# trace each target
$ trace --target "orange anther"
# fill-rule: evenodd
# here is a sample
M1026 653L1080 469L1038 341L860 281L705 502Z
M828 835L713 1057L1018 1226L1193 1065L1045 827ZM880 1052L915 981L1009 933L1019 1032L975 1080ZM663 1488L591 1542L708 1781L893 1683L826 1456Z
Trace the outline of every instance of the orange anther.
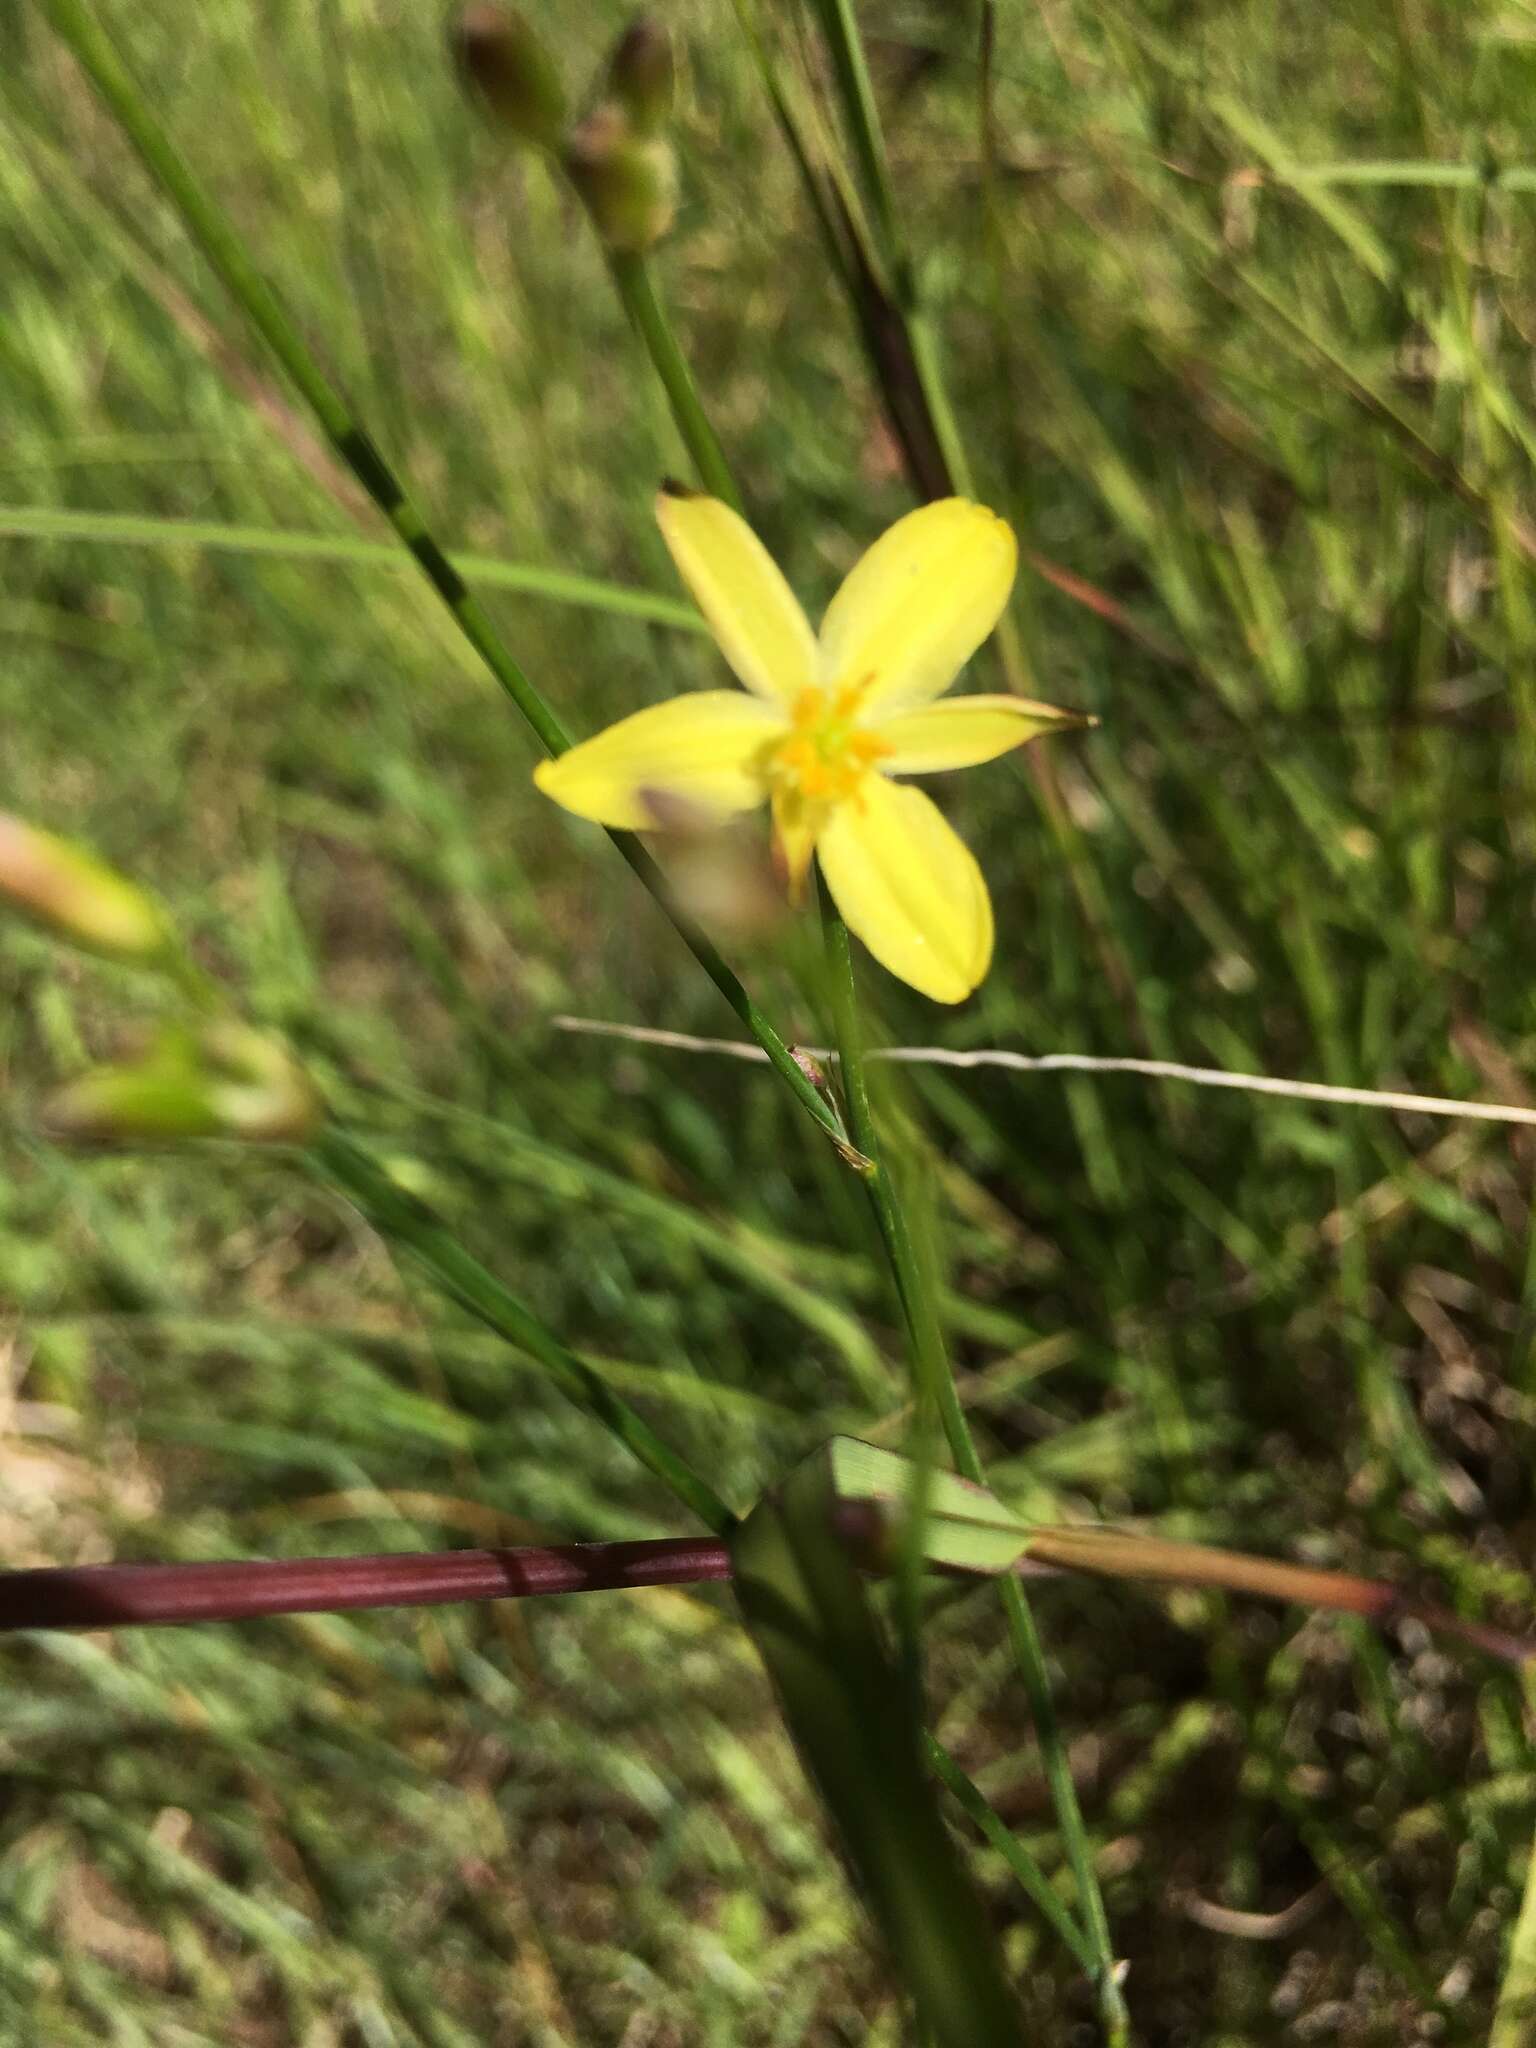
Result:
M872 733L855 733L848 740L847 752L861 764L868 765L892 752L892 745Z
M844 685L833 693L813 685L799 691L792 706L790 731L773 754L773 766L782 788L812 802L840 801L854 796L871 763L892 750L875 734L859 730L854 722L861 697L874 678L872 674L855 685Z

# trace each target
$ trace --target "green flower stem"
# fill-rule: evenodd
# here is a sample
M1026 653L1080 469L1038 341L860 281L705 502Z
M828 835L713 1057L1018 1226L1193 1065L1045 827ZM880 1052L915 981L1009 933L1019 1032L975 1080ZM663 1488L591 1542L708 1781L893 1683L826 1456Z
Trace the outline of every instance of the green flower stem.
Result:
M270 285L249 258L236 229L196 179L82 0L41 0L46 12L211 265L281 363L330 442L408 549L451 617L552 756L566 751L572 742L557 714L524 673L478 600L473 597L391 467L313 356ZM832 1138L841 1140L836 1118L707 936L676 906L653 859L631 834L609 833L630 866L662 906L722 995L803 1107Z
M915 1384L912 1486L906 1503L897 1573L897 1595L908 1682L917 1701L921 1696L921 1636L925 1530L932 1459L932 1423L937 1414L951 1444L966 1430L932 1290L921 1268L899 1193L881 1154L880 1139L869 1094L849 933L818 868L819 903L829 974L828 990L850 1141L866 1161L861 1173L895 1285L907 1334Z
M898 1191L880 1155L880 1141L868 1089L850 936L818 870L821 914L830 974L829 996L849 1138L868 1163L862 1173L896 1286L911 1345L919 1401L937 1413L951 1443L965 1434L967 1423L953 1382L937 1307L918 1260Z
M822 913L831 978L831 1004L850 1139L870 1163L863 1175L898 1291L918 1381L917 1414L936 1411L957 1469L965 1478L985 1486L985 1471L957 1392L936 1307L917 1258L899 1195L883 1159L867 1086L848 929L822 885ZM1101 2017L1111 2043L1126 2039L1127 2015L1114 1971L1113 1946L1087 1834L1052 1698L1044 1652L1024 1590L1015 1576L1005 1575L998 1580L1010 1642L1023 1679L1042 1758L1086 1926L1090 1973L1099 1996ZM920 1547L923 1503L920 1497L909 1507L908 1534ZM915 1569L909 1548L901 1560L903 1584ZM918 1439L919 1467L926 1465Z
M665 392L674 419L704 487L740 513L743 505L721 446L706 415L695 381L654 283L647 256L637 253L609 252L608 261L618 295Z
M491 1331L537 1360L570 1399L595 1418L669 1489L673 1496L716 1535L729 1536L738 1518L702 1477L674 1452L595 1370L570 1350L512 1293L464 1249L453 1234L414 1197L398 1186L367 1151L333 1127L318 1138L307 1156L317 1174L347 1195L385 1240L405 1251L429 1273L439 1288Z

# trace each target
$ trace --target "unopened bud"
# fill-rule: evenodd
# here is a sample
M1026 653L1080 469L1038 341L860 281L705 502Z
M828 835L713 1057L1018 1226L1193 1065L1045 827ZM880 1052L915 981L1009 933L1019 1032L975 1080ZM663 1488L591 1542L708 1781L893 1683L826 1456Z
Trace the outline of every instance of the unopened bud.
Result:
M232 1019L195 1027L171 1026L162 1030L137 1057L95 1068L53 1096L45 1112L46 1127L59 1139L90 1144L164 1143L197 1138L223 1138L255 1143L303 1144L316 1134L325 1114L317 1092L284 1043Z
M166 913L154 898L76 845L0 812L0 904L14 908L60 938L108 957L148 965L165 964L175 952L174 930Z
M672 40L667 27L653 16L639 16L616 42L609 62L609 91L626 113L636 135L653 136L667 123L672 111L675 92L675 67Z
M661 137L638 135L624 109L614 101L599 106L572 130L566 144L565 167L605 247L619 253L641 253L651 248L669 229L676 213L677 166L670 144Z
M568 100L556 64L547 46L520 13L502 5L478 4L463 9L450 27L450 43L461 77L478 93L496 120L520 140L548 149L557 148L568 116Z
M812 1054L800 1047L790 1046L790 1056L803 1076L819 1093L827 1093L829 1088L828 1078L824 1067Z

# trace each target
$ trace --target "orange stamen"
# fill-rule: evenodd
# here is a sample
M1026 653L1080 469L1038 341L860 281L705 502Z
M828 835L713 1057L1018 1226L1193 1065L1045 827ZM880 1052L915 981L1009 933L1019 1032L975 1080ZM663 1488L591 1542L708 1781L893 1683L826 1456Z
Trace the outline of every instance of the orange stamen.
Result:
M814 686L808 686L800 691L794 704L792 716L795 728L799 731L808 731L815 728L822 720L825 709L825 692Z
M894 751L891 744L872 733L856 733L849 738L847 750L854 760L865 766L871 765L877 760L889 755Z
M872 764L892 751L890 745L873 733L860 730L855 723L859 706L874 676L870 675L830 693L816 685L800 690L791 709L791 731L772 756L772 772L785 793L821 803L857 799L859 786Z

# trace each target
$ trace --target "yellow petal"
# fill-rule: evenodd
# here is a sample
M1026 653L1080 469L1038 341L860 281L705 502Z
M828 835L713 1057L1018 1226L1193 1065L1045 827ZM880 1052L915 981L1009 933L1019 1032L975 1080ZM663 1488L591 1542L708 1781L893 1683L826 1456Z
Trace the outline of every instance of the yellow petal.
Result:
M611 827L641 830L656 826L669 804L693 806L718 816L752 808L767 796L763 759L786 727L777 711L735 690L689 693L631 715L534 770L534 781L543 792L575 814Z
M837 805L817 842L817 857L828 886L847 925L886 969L938 1002L955 1003L970 994L987 972L993 945L993 915L986 884L973 857L925 793L870 774L855 797Z
M889 751L878 759L881 772L889 774L920 774L975 765L995 758L1043 734L1088 723L1083 717L1044 704L1005 695L970 695L940 703L927 704L877 720L874 734Z
M672 558L732 669L746 688L758 696L787 706L815 680L816 640L802 609L771 557L748 525L722 501L673 486L658 494L656 516Z
M944 692L998 621L1011 588L1017 565L1017 546L1010 526L988 509L962 499L947 499L921 507L892 526L854 567L829 606L820 631L821 677L832 688L868 684L861 708L866 716L923 703Z

